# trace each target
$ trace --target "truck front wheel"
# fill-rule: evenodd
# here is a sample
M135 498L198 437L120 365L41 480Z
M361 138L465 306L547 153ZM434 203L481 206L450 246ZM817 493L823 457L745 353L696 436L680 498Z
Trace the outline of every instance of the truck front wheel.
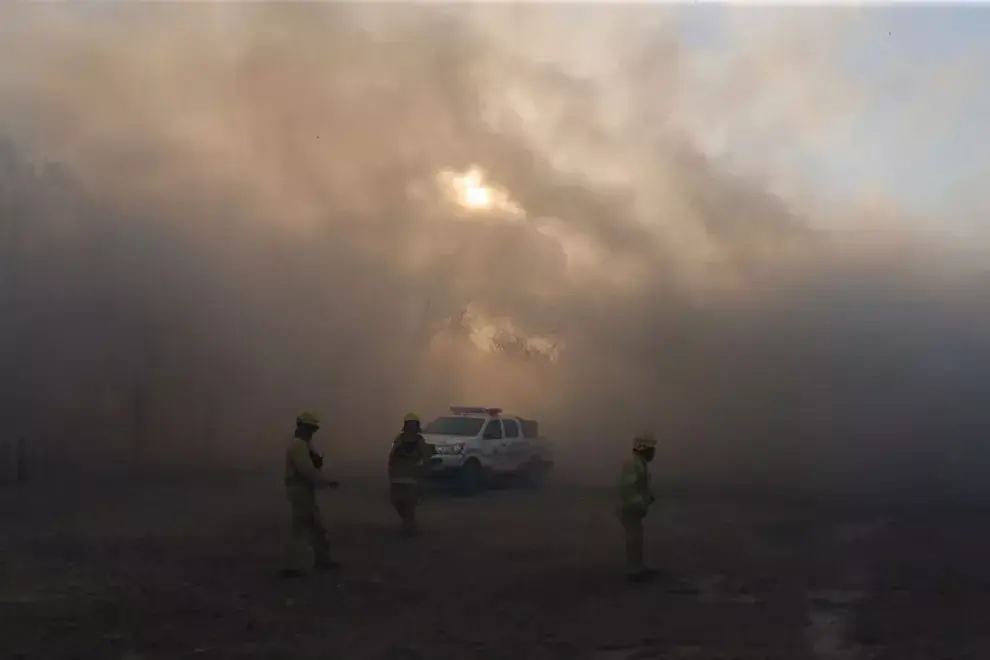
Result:
M472 459L466 462L461 468L458 477L458 489L461 494L467 496L472 496L481 490L483 476L482 467L477 460Z

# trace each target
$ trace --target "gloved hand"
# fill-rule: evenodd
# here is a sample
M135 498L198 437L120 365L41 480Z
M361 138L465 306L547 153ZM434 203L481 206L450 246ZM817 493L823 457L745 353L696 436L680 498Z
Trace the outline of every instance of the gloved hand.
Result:
M316 452L311 450L309 453L311 460L313 464L318 470L322 468L324 463L324 459L322 455Z

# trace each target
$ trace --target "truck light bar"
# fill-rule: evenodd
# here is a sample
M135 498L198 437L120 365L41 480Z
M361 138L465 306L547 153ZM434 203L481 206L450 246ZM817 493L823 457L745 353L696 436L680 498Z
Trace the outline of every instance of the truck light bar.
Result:
M497 416L501 414L503 409L498 408L467 406L450 406L450 411L456 415L464 415L479 414L493 416Z

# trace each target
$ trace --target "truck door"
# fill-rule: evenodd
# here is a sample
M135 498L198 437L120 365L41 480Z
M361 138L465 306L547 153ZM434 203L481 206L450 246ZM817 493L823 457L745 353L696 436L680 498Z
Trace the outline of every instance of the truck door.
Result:
M524 438L521 435L518 422L515 419L506 418L502 419L504 431L506 448L506 470L517 471L528 459Z
M505 440L501 421L497 419L493 419L488 422L484 429L482 436L483 447L482 452L491 462L491 469L497 472L501 472L507 469L506 451Z

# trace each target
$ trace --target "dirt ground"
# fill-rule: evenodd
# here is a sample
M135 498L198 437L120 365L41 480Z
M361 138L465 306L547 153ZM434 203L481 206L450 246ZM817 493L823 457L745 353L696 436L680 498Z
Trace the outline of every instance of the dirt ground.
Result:
M0 488L0 658L239 658L605 660L677 658L739 660L888 658L892 660L990 658L990 532L983 512L898 510L694 494L662 496L648 526L648 555L667 575L652 585L628 585L621 578L621 538L607 490L556 485L540 492L501 490L468 500L433 494L421 504L422 536L402 539L382 485L357 479L320 498L343 572L291 583L277 580L287 513L276 475L241 474L52 484Z

